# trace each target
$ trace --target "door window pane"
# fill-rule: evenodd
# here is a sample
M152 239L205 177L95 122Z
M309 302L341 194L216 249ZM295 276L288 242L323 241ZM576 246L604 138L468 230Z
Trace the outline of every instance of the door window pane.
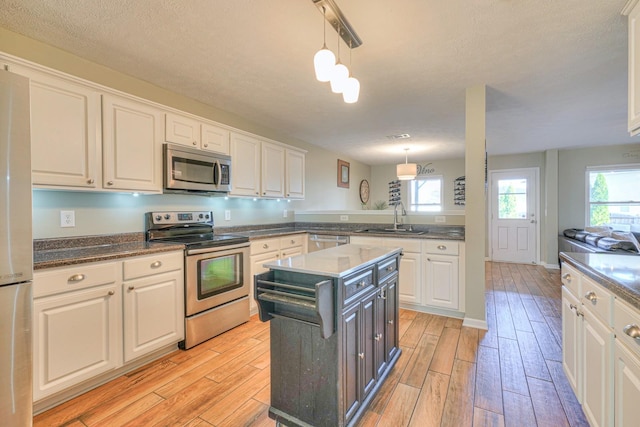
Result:
M498 199L499 203L498 216L499 219L525 219L527 216L527 179L506 179L504 180L498 180Z

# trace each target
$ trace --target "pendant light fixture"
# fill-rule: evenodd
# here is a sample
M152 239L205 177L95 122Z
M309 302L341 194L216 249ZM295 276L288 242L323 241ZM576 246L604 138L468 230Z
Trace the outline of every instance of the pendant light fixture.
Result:
M345 103L354 103L358 101L359 94L360 88L360 83L356 78L352 76L351 72L352 68L352 50L350 45L349 58L349 64L350 74L348 79L346 80L345 85L343 92L343 99Z
M409 148L405 148L405 164L398 164L396 170L397 168L397 176L399 180L411 180L415 178L417 174L417 164L413 163L409 164L408 161L408 154Z
M336 58L332 51L327 48L326 43L326 9L322 7L324 19L323 20L323 47L314 55L314 67L317 80L321 82L327 82L330 80L332 72L336 63Z
M330 84L332 92L338 94L343 92L348 78L349 78L349 70L345 65L341 63L340 58L340 38L338 38L338 58L337 62L332 71L331 75Z

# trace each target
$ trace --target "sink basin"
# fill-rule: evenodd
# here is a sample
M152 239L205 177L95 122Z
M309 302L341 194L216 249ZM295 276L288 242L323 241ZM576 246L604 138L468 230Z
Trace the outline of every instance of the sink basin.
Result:
M405 235L419 235L427 233L426 231L422 230L423 231L413 230L402 229L384 228L377 228L373 229L366 229L355 231L358 233L386 234Z

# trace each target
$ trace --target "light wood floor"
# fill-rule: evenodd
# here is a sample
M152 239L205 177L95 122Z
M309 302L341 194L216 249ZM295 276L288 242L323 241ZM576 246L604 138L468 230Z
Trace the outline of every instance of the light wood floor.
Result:
M358 426L554 426L589 426L563 374L561 360L561 287L558 271L549 271L539 266L487 263L486 284L488 332L462 327L459 320L405 310L401 311L400 333L401 357ZM187 351L177 351L153 363L35 417L34 426L272 426L276 424L266 416L269 405L269 325L258 321L255 315L250 322Z

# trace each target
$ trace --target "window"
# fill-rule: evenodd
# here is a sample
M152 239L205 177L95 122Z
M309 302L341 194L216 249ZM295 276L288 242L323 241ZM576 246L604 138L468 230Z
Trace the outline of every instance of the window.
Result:
M527 179L500 179L498 182L498 199L499 203L498 216L499 219L525 219L527 216Z
M442 210L442 176L430 176L427 178L418 178L409 182L410 190L410 210L417 212L436 212Z
M592 226L609 226L616 230L640 232L640 184L640 165L587 168L587 225Z

